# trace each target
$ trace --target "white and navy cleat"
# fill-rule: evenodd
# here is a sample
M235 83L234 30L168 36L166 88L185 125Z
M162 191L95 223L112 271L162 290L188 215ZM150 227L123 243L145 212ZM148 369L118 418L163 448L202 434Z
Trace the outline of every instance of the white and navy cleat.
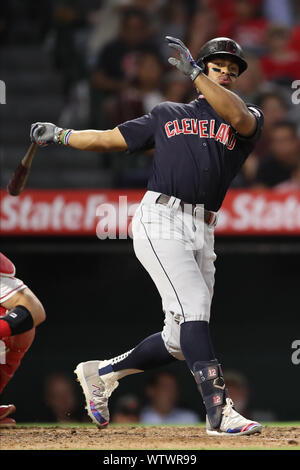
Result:
M230 398L226 398L226 404L222 411L222 418L221 423L219 429L213 429L210 425L207 417L206 420L206 431L208 435L215 436L225 435L228 436L234 436L249 435L257 433L261 433L262 429L262 425L256 422L248 420L241 415L234 409L232 400Z
M99 376L99 369L111 364L107 361L89 361L78 364L74 372L77 376L77 379L81 386L86 400L86 408L89 416L94 423L100 428L106 427L109 423L110 418L108 406L108 400L112 392L116 389L119 384L117 380L114 379L114 372L110 373L104 376Z

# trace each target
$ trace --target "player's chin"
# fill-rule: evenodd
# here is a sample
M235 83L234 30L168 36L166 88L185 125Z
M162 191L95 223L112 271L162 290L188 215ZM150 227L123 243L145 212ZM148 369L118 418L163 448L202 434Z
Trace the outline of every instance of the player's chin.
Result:
M220 84L220 85L225 88L231 90L233 85L233 84L230 80L230 82L225 81L227 82L222 82L224 81L218 83Z

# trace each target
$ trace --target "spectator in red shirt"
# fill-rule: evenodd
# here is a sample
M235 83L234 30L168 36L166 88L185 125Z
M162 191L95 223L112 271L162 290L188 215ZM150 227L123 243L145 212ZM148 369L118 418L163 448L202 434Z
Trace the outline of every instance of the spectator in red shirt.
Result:
M263 51L265 33L268 23L268 21L260 15L260 8L261 0L236 0L234 3L234 9L235 17L228 21L221 20L218 32L219 37L220 36L230 37L238 42L245 50L252 51L256 53Z
M300 56L300 25L294 27L291 33L288 46L290 50L294 51L294 52Z
M224 22L228 22L235 21L235 7L234 9L235 0L227 0L225 3L224 0L201 0L201 5L202 7L206 7L210 9L215 13L217 17L219 22L223 21Z
M299 79L300 75L300 57L294 52L289 49L288 45L290 37L289 30L282 26L274 25L267 30L266 43L269 53L261 58L261 67L264 78L269 81L272 81L280 85L285 85L289 86L293 80Z

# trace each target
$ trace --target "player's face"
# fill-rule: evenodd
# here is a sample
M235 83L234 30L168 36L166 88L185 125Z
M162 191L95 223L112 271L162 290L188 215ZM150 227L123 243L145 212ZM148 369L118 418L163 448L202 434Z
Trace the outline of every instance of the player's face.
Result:
M216 57L207 62L207 74L210 79L224 87L231 89L238 76L239 72L239 66L234 62L230 60L226 59L222 57Z

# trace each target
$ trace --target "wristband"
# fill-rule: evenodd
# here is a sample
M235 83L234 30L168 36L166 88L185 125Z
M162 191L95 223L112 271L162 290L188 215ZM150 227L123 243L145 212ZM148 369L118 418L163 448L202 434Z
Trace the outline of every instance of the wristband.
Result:
M68 146L68 142L70 134L72 133L72 129L67 129L62 132L62 134L59 139L59 142L61 145Z
M68 145L69 138L72 132L72 130L71 128L64 138L65 142L65 145L68 146L69 144Z
M200 73L203 73L205 69L205 65L203 61L202 60L198 60L200 61L194 62L194 68L191 74L190 75L191 80L194 81L198 77Z

